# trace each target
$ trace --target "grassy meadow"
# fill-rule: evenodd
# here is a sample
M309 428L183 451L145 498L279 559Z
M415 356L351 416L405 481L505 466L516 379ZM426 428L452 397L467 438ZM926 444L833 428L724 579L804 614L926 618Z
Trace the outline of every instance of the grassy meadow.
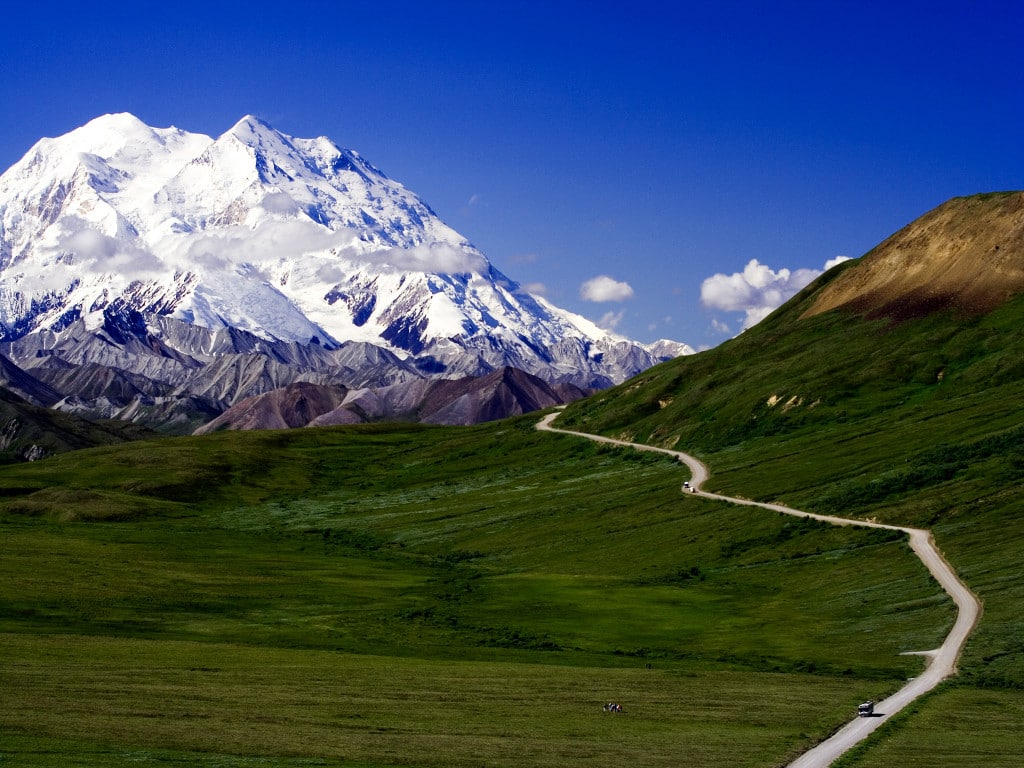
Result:
M899 654L936 646L953 619L952 608L899 537L883 531L843 529L682 495L686 470L666 457L601 446L577 438L534 431L536 416L469 428L381 425L173 438L79 451L0 470L0 765L392 766L613 765L780 766L846 720L861 699L882 697L920 669L921 658ZM621 716L601 711L608 700L623 704Z
M814 286L760 325L711 352L654 368L627 384L568 408L561 425L692 451L708 462L713 474L708 487L727 494L780 502L806 510L929 528L951 564L984 602L984 614L962 657L959 676L886 729L842 766L1008 766L1024 764L1024 742L1004 735L1024 733L1024 497L1020 491L1024 473L1024 299L1020 296L985 317L941 314L902 324L856 319L836 313L798 320L814 293ZM979 727L947 727L942 714Z

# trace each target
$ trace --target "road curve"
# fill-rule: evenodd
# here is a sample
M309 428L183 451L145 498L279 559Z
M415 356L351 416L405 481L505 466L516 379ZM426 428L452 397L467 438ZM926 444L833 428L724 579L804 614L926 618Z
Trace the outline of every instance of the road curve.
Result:
M791 763L787 768L825 768L913 701L934 688L943 680L955 673L957 660L981 613L981 603L958 577L939 551L929 530L895 526L860 520L808 513L778 504L764 503L702 491L701 487L710 474L707 466L691 455L677 451L619 440L598 435L555 428L551 423L560 414L556 411L545 416L537 425L537 429L582 437L593 441L671 455L687 466L691 473L690 485L692 492L702 497L730 503L759 507L791 515L816 519L834 524L897 530L907 534L911 548L943 589L950 595L958 610L954 625L939 649L913 652L930 658L924 672L889 697L875 704L875 716L854 719Z

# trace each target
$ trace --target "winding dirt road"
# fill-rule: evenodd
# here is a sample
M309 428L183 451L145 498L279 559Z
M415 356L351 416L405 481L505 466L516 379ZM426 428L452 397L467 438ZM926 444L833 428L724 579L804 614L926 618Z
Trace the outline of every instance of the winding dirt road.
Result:
M907 534L911 548L958 607L958 615L953 627L940 647L933 650L907 652L930 657L925 671L891 696L875 704L875 715L871 717L857 717L790 764L788 768L825 768L878 728L893 715L955 673L957 660L981 613L981 604L964 583L960 581L935 544L930 532L922 529L886 525L867 521L808 513L781 505L730 497L702 491L701 487L709 475L709 470L702 462L686 453L584 433L554 428L551 423L559 414L555 412L545 416L536 427L541 430L573 435L598 442L671 455L687 466L691 473L690 487L695 495L730 503L759 507L795 516L812 518L843 526L856 526L897 530Z

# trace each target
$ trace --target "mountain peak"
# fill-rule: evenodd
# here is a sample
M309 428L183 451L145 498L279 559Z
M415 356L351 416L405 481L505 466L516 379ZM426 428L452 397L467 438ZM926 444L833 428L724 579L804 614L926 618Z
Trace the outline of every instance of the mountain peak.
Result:
M91 120L83 126L83 129L94 129L98 128L127 131L149 131L150 127L132 113L126 112L119 112L117 113L110 113L99 116Z
M106 159L116 154L130 143L151 143L155 130L130 113L123 112L103 115L94 119L77 129L56 140L81 152L93 154Z
M233 125L225 135L233 135L242 140L247 141L251 138L270 134L279 137L283 135L268 123L255 115L249 114L244 116Z
M414 193L380 173L356 153L324 139L302 139L285 135L254 115L246 115L218 138L171 129L151 129L129 113L103 116L68 134L40 145L16 170L0 177L0 342L41 332L61 333L79 321L123 343L167 318L211 331L245 331L263 340L335 348L349 341L375 344L427 375L463 375L511 365L554 381L570 380L587 387L608 385L656 362L648 348L608 334L584 319L545 304L499 273L467 239L449 227ZM183 346L182 355L199 354Z

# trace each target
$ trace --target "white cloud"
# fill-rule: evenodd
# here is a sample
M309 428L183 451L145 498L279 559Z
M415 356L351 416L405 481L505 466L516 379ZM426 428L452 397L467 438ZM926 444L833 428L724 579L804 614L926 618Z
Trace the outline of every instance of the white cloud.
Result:
M523 285L522 288L528 293L533 295L546 296L548 291L547 287L544 283L538 282L532 282Z
M318 266L315 272L317 278L325 283L340 283L346 278L346 272L340 266L330 263L325 263Z
M480 194L474 193L461 208L461 213L465 216L471 216L475 210L482 205Z
M661 325L672 325L672 316L666 315L660 321L651 321L648 325L648 330L652 332L656 330Z
M59 246L62 251L74 254L77 261L93 261L102 270L124 276L130 279L148 279L167 272L167 268L160 259L150 252L134 245L103 234L93 229L83 229L62 239Z
M841 255L839 255L829 260L825 263L824 270L827 271L841 263L850 260L850 257Z
M723 334L727 334L731 332L731 330L728 324L715 318L713 318L711 322L711 326L713 331L717 333Z
M41 246L41 250L50 257L50 262L42 272L30 271L26 274L12 275L9 282L27 293L62 292L84 273L97 272L120 276L127 281L159 279L173 272L173 267L167 265L152 252L134 243L117 239L89 227L85 221L75 217L69 217L61 223L62 233L54 244Z
M290 259L299 259L306 254L329 252L341 254L352 260L379 265L388 265L402 271L450 274L477 273L486 272L488 265L482 254L443 243L424 244L411 248L392 247L366 253L362 244L356 245L356 237L351 230L332 231L314 222L300 220L270 220L261 223L255 231L245 227L236 227L183 238L181 247L183 265L223 269L230 265L247 265L251 269L254 264L279 262ZM327 267L321 267L321 277L329 280L331 270ZM274 198L272 205L287 203L282 199Z
M729 275L718 273L704 280L701 287L701 301L706 307L733 312L743 311L746 315L743 325L744 329L752 327L810 283L821 274L823 270L809 269L790 270L785 267L776 271L752 258L742 272ZM828 261L825 266L826 270L848 258L839 256ZM712 325L717 330L716 321Z
M181 267L188 268L198 266L216 270L223 269L233 264L250 264L298 258L305 254L326 250L350 244L354 238L350 232L336 233L310 221L296 220L270 220L262 223L254 230L241 226L183 236L179 240Z
M288 194L284 192L271 192L264 197L261 204L263 209L271 213L282 214L294 214L300 209L295 200Z
M600 275L584 282L580 288L580 297L585 300L595 302L620 302L632 298L634 294L632 287L626 282L617 281L606 275Z
M625 314L625 310L617 312L610 311L605 313L597 322L598 326L606 330L614 330L622 320Z
M387 264L403 271L449 274L475 273L480 274L487 270L487 262L480 254L465 250L443 243L435 243L429 245L425 244L411 248L393 248L367 254L359 258L374 262Z

